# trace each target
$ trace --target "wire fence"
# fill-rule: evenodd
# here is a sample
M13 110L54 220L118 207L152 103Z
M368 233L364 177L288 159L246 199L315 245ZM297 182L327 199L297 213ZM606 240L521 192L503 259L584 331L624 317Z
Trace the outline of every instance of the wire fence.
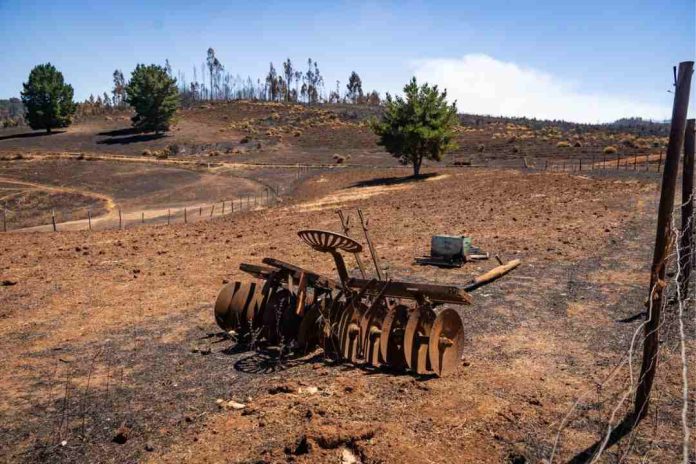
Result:
M25 231L37 231L94 230L124 229L149 224L172 225L170 224L196 222L216 217L223 216L270 207L278 203L280 196L273 188L267 187L260 193L238 195L229 199L211 203L168 206L160 206L146 209L126 210L117 205L104 213L102 209L97 210L87 207L52 209L50 213L45 213L41 215L3 208L2 213L2 232Z
M605 154L601 156L594 156L587 158L581 158L558 161L553 161L545 160L543 165L539 168L545 171L568 171L573 172L598 170L629 171L662 172L663 157L662 153L657 154L625 156L610 154Z

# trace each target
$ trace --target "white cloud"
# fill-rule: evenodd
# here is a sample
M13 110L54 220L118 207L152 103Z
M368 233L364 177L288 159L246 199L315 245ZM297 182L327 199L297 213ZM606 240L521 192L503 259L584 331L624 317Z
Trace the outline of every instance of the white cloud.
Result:
M582 93L573 85L549 74L509 62L504 62L482 54L469 54L460 59L436 59L422 60L414 63L414 73L420 82L426 81L447 89L449 98L457 100L459 112L492 115L535 117L541 119L561 119L578 122L609 122L620 118L637 116L653 119L666 119L669 115L669 108L639 102L627 97L609 95Z

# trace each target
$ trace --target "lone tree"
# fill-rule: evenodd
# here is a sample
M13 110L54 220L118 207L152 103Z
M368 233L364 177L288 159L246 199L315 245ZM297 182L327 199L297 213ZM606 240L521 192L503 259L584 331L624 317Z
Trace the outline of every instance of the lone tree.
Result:
M169 129L170 123L179 103L179 94L176 84L176 79L170 77L164 67L156 65L147 66L140 64L135 68L126 89L126 102L134 108L136 114L132 119L133 126L142 131L153 131L158 134Z
M27 82L23 84L23 90L21 94L22 101L26 109L25 117L32 129L45 129L50 134L53 128L66 127L71 124L73 116L77 107L73 100L74 91L71 85L65 84L63 76L53 65L48 63L35 66L31 71Z
M458 124L456 102L448 104L446 100L447 91L439 92L438 87L425 84L419 87L414 76L409 84L404 87L405 99L398 96L394 98L387 94L384 114L381 121L372 121L373 132L380 137L379 143L403 164L413 164L414 178L419 176L423 158L440 161L445 152L455 148L453 127Z
M348 91L347 98L353 102L351 103L362 103L363 97L362 81L358 74L354 70L349 77L348 82L346 86Z

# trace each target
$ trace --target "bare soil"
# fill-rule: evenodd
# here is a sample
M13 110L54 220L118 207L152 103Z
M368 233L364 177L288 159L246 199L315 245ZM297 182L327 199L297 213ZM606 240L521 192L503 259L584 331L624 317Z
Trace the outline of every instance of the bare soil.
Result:
M233 215L203 223L115 231L0 235L0 279L15 283L0 287L0 344L3 393L0 404L0 459L7 461L89 462L336 462L351 454L363 462L539 462L550 457L560 426L564 422L554 462L568 461L603 437L607 420L629 380L625 368L605 383L621 359L640 320L630 318L643 310L657 190L655 175L587 176L491 169L444 170L415 182L405 169L338 170L307 177L294 191L293 200L270 210ZM239 263L273 256L332 275L331 261L306 247L296 236L296 230L309 227L338 230L336 207L364 209L385 268L391 276L461 283L494 265L485 261L453 271L412 265L412 258L427 249L432 233L469 234L479 246L506 259L521 258L524 264L513 274L474 293L475 305L463 309L468 344L461 368L450 378L421 378L330 363L320 352L282 361L268 353L249 352L223 336L212 319L212 304L223 281L248 278L237 270ZM625 461L675 462L681 453L679 426L680 371L672 329L666 331L653 412L633 437L610 449L605 456L610 463L627 453ZM245 409L225 411L216 406L217 398L245 403Z

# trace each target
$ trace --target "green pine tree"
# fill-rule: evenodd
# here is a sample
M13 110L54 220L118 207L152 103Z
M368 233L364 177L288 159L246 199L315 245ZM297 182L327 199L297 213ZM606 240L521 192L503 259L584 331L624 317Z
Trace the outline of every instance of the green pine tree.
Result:
M147 66L139 64L133 72L130 80L126 88L126 102L134 108L136 114L132 119L133 127L143 131L153 131L158 134L169 129L170 123L179 103L179 95L175 78L170 77L164 67L156 65Z
M50 134L53 128L66 127L71 124L73 116L77 108L73 100L74 91L71 85L65 84L63 75L50 63L34 66L31 71L27 82L23 84L23 89L21 93L22 101L26 109L26 119L32 129L44 129Z
M378 143L404 164L412 164L415 177L419 176L423 158L440 161L445 152L456 148L453 129L458 123L456 103L448 104L446 100L447 91L439 92L438 87L425 84L419 87L414 76L409 84L404 87L404 98L398 96L394 98L387 94L384 114L381 121L372 121L372 129L380 139Z

